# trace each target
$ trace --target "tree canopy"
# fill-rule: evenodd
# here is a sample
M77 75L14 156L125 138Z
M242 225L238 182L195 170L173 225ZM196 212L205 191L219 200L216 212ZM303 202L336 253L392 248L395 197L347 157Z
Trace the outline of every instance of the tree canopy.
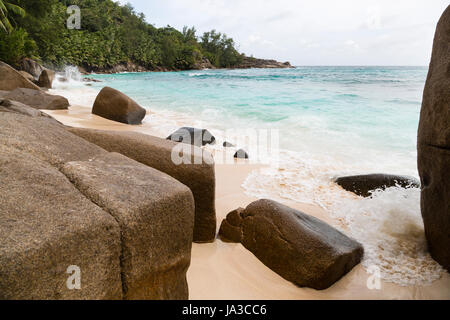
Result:
M2 23L5 19L12 19L15 23L5 32L0 32L0 59L14 65L23 57L31 57L56 67L70 64L84 67L91 70L105 69L120 64L131 62L148 69L165 68L172 70L181 70L192 69L199 60L206 56L215 67L232 67L241 62L242 56L237 50L233 39L213 30L198 37L195 27L186 27L181 31L169 26L158 28L146 22L144 15L136 12L131 5L122 5L110 0L9 0L7 4L19 8L23 8L24 12L13 10L8 11L7 15L0 15ZM72 4L81 7L81 30L68 29L66 23L69 16L66 8Z

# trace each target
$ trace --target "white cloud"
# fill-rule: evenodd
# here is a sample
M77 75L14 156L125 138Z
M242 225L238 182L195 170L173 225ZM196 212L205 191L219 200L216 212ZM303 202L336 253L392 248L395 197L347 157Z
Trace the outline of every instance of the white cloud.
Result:
M255 44L260 45L275 46L274 42L264 39L259 35L258 35L253 34L248 37L248 42L250 45L254 45Z
M129 0L138 10L144 12L149 22L158 26L171 25L181 29L184 25L196 26L199 33L213 29L226 33L238 42L241 51L258 57L288 60L297 65L406 65L426 65L429 61L435 26L441 14L448 5L448 0L314 0L244 0L167 0L163 1Z

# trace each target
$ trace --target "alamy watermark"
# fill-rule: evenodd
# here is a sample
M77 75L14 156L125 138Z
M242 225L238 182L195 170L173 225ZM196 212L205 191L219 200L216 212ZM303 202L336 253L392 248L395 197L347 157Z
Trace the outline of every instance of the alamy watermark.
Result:
M81 270L80 266L72 265L67 268L67 269L66 273L70 275L67 279L66 281L66 285L69 290L80 290L81 288Z
M220 134L221 140L217 139L206 130L183 128L178 130L171 136L171 140L178 142L172 149L171 158L172 162L177 165L200 164L254 164L269 165L273 167L278 167L279 163L280 141L279 130L275 129L255 129L251 128L241 129L231 129L223 131L214 131L215 134ZM236 158L245 159L245 162L236 162ZM208 146L205 148L201 147Z
M72 5L67 8L67 14L71 15L68 17L67 22L67 28L70 30L75 30L73 29L80 30L81 28L81 9L76 5Z

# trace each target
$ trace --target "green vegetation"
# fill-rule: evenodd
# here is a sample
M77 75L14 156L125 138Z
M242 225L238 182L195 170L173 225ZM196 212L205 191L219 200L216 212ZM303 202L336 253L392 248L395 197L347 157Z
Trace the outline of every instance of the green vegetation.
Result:
M8 15L10 12L19 16L24 17L25 15L25 11L20 7L14 4L1 0L0 1L0 27L4 32L8 33L13 30L13 26L12 26L10 21Z
M0 15L3 25L7 25L4 21L14 21L10 28L6 27L3 33L0 29L0 60L15 65L24 57L32 57L57 67L69 64L81 66L89 70L101 70L130 62L148 69L164 68L171 70L182 70L191 69L204 57L208 58L215 67L232 67L242 62L242 55L236 50L234 40L216 31L207 32L198 39L195 28L185 28L179 31L171 27L157 28L146 22L143 14L135 12L131 5L122 6L110 0L9 0L7 6L5 1L0 0L0 7L4 3L9 10ZM81 30L68 30L66 23L69 16L66 11L69 5L78 5L81 9ZM26 13L22 12L16 8L23 8Z

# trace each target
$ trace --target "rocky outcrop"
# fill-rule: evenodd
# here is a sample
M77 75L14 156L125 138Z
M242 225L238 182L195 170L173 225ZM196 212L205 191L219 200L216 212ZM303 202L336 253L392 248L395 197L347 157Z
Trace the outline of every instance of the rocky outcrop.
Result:
M68 109L69 105L69 101L64 97L61 96L48 94L43 91L39 90L35 90L23 88L17 88L3 97L6 99L17 101L37 109L54 110L63 110Z
M27 72L27 73L33 75L34 79L38 79L44 69L40 64L33 60L28 58L23 58L18 65L18 70Z
M2 99L0 96L0 112L7 112L20 114L25 115L32 117L42 117L46 118L50 121L54 121L56 123L60 123L53 118L45 113L16 101L6 100L8 99Z
M142 66L137 64L133 62L128 62L126 63L122 63L112 66L99 67L87 66L78 66L80 73L84 75L89 75L90 73L109 74L129 72L145 72L154 71Z
M6 63L0 61L0 90L6 91L10 91L19 88L27 88L35 90L40 90L39 87L27 79L21 74Z
M216 138L206 129L201 129L189 127L182 127L170 135L167 139L172 141L182 143L189 144L200 147L209 144L215 144Z
M363 255L363 249L360 244L317 218L310 216L271 200L259 200L249 205L244 211L231 213L224 224L235 227L232 232L223 230L222 235L226 238L241 238L242 245L250 251L268 267L287 280L301 287L308 287L320 290L328 288L350 271L353 267L359 263ZM240 226L241 234L237 233L237 226Z
M216 234L215 187L215 170L213 161L206 162L203 157L209 156L212 161L212 156L201 150L197 150L193 147L182 151L186 153L181 156L185 159L189 159L188 163L175 163L172 159L173 151L177 144L173 142L140 133L130 132L116 132L77 128L70 128L69 131L81 137L86 140L99 146L108 151L120 153L128 157L146 165L161 171L171 176L187 186L192 191L195 201L195 221L193 238L194 242L209 242L214 241Z
M6 146L2 143L0 147L0 191L2 195L0 199L0 275L0 299L122 299L122 291L119 258L121 253L120 230L114 218L87 199L69 182L65 176L49 164L10 145ZM66 273L70 266L78 266L81 272L81 290L70 290L66 284L70 274ZM18 119L18 114L8 120ZM5 116L0 114L0 119Z
M434 40L433 51L423 97L418 136L418 166L422 184L421 206L427 240L431 256L450 272L450 134L450 5L443 14L438 24Z
M85 196L114 217L120 226L122 245L121 265L124 299L186 299L188 292L186 273L190 263L190 257L194 219L194 204L191 191L181 183L163 173L118 154L111 153L101 155L87 161L71 162L65 164L61 170Z
M223 242L241 243L243 239L242 224L243 221L242 214L245 209L239 208L228 214L226 218L222 222L219 231L219 236Z
M260 68L293 68L289 62L284 62L284 63L273 60L260 59L251 57L243 57L243 58L242 62L238 65L233 68L239 69Z
M19 71L20 74L25 78L31 82L34 83L35 80L33 76L27 72L25 71Z
M15 112L0 112L0 193L0 280L0 298L15 299L188 299L186 271L189 264L194 220L194 202L191 191L180 182L163 173L118 154L113 154L71 133L62 125L45 117L34 117ZM73 265L81 268L81 290L69 290L66 285L68 267Z
M52 84L55 78L55 72L51 70L48 69L44 69L39 77L38 84L41 87L49 89L52 88Z
M249 155L248 154L245 150L241 149L240 149L234 154L234 158L241 159L249 159Z
M64 126L44 118L45 117L32 117L11 113L0 113L0 144L7 146L11 146L45 162L46 162L57 168L70 161L86 161L90 159L94 156L105 152L104 150L67 131Z
M109 87L106 87L101 90L96 99L92 111L93 114L115 121L127 124L132 124L134 125L141 124L146 114L146 110L140 106L133 100L119 91Z
M420 182L416 179L412 177L405 176L401 176L382 174L372 174L368 175L363 175L342 177L338 178L335 182L339 185L346 190L354 193L360 196L367 197L371 196L372 191L379 189L384 190L388 188L398 186L404 188L420 188Z
M212 69L216 69L216 67L205 57L203 57L197 61L196 62L193 67L193 69L198 70Z

